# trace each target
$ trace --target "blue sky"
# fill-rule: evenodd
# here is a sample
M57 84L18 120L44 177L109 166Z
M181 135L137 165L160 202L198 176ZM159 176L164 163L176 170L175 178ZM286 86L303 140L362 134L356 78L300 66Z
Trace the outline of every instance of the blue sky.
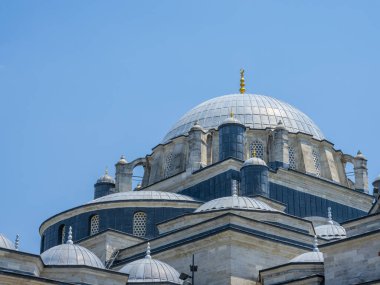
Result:
M53 214L91 200L95 181L103 173L106 166L114 173L114 165L122 153L130 160L149 154L179 117L192 107L205 100L218 96L238 92L240 67L246 68L246 87L248 92L272 96L292 104L310 116L319 126L327 138L346 153L355 154L359 148L368 158L370 182L380 171L379 126L380 22L380 1L250 1L246 0L228 1L165 1L84 1L35 1L0 0L0 175L1 181L0 218L0 231L12 239L18 232L21 236L21 250L37 253L39 248L38 228L41 222Z

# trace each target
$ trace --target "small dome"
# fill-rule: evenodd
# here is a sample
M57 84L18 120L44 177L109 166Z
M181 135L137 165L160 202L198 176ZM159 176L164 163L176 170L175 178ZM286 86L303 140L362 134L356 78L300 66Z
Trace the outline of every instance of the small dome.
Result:
M118 164L127 164L127 160L126 160L124 155L122 155L120 159L117 163Z
M188 196L183 195L174 193L158 191L149 191L142 190L138 191L134 191L120 192L104 196L93 200L88 203L110 202L117 201L140 200L162 200L166 201L189 202L198 202L198 201Z
M241 123L238 119L233 116L233 114L232 114L224 120L222 122L219 127L226 124L236 124L243 125L243 126L245 125Z
M0 234L0 248L3 248L15 250L16 249L13 243L6 237L4 236L6 235Z
M115 184L115 180L108 174L108 170L106 168L105 173L105 174L98 179L97 182L98 183L110 183Z
M292 263L301 262L324 262L323 252L307 252L296 257L289 261Z
M291 263L302 262L324 262L324 258L323 253L319 251L318 246L317 236L315 236L314 239L314 247L313 251L305 253L302 254L290 260Z
M364 156L360 150L357 152L357 154L355 158L367 160L365 156Z
M315 227L315 231L317 235L317 236L330 240L337 239L341 239L346 237L346 233L345 229L336 222L335 223L332 219L332 215L331 208L330 206L328 209L328 220L327 224L322 225Z
M42 253L41 257L45 265L82 265L94 267L103 269L105 268L103 264L99 258L95 254L89 250L81 246L73 244L71 230L70 226L68 240L66 244L62 244L51 248Z
M193 131L199 130L200 131L204 131L204 130L201 125L198 124L198 122L195 122L193 126L190 130Z
M150 255L150 246L148 242L147 254L146 254L145 258L137 260L133 262L129 263L120 269L119 272L129 274L128 282L145 283L151 283L170 282L176 284L182 284L182 282L179 278L179 273L171 266L165 263L155 259L152 259Z
M336 224L325 224L327 225L323 225L315 227L315 231L318 236L327 239L341 239L346 237L346 233L345 229L341 226Z
M212 200L200 206L195 212L203 212L216 210L229 209L245 209L252 210L273 211L277 211L265 203L256 199L247 197L240 197L236 195L224 197Z
M251 157L253 158L250 158L244 162L243 167L251 165L259 165L268 167L267 166L267 165L264 160L260 159L262 158L255 157Z
M275 128L275 129L280 130L286 130L286 129L283 124L281 120L279 120L276 127Z

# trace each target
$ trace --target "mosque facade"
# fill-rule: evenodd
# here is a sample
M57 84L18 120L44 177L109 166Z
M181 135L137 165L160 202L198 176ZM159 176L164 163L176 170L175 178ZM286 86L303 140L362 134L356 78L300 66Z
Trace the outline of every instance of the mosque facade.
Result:
M123 155L115 164L115 178L106 173L95 182L93 201L56 214L43 221L39 229L41 240L39 255L24 252L19 248L17 239L14 243L0 234L0 284L174 284L223 285L320 284L380 284L380 204L379 200L380 174L370 186L368 180L367 158L360 152L352 156L335 148L333 143L327 140L318 126L305 114L291 105L269 96L246 94L244 76L242 70L239 93L217 97L202 103L185 114L167 133L150 154L129 161ZM142 165L144 172L141 183L133 189L132 182L134 169ZM351 176L346 171L349 164L355 172Z

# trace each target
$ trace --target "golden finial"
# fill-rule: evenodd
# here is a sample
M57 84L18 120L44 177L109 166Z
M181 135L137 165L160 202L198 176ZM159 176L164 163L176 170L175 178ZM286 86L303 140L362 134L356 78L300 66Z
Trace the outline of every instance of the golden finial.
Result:
M240 93L243 94L245 93L245 86L244 71L245 73L244 69L241 69L240 72Z
M230 116L232 119L234 116L234 114L232 110L231 109Z
M252 157L255 157L253 158L257 157L256 149L254 148L252 151Z

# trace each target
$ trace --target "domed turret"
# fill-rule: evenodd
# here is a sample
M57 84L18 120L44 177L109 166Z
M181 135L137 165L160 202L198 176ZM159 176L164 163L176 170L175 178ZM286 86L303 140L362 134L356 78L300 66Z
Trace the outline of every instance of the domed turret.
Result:
M15 246L5 235L1 234L0 235L0 248L3 248L15 250L16 249Z
M128 283L157 283L166 282L176 284L182 284L182 282L179 278L179 273L171 266L165 263L158 260L154 259L150 256L150 244L148 241L148 244L145 258L137 260L133 262L129 263L120 269L119 272L129 274Z
M261 195L269 198L269 189L268 172L268 168L266 163L261 159L256 156L256 152L254 150L251 158L245 161L240 171L241 173L241 185L240 189L242 195L247 196Z
M265 203L254 198L244 197L238 196L237 193L236 185L233 185L233 196L224 197L212 200L204 204L194 211L196 212L194 213L203 212L227 209L238 209L250 210L273 211L277 211Z
M89 250L81 246L73 244L72 237L72 229L70 226L69 230L67 243L56 246L49 249L41 254L41 257L45 265L82 265L94 267L103 269L105 268L103 264L97 256Z
M219 159L220 161L230 157L242 160L244 159L244 140L245 126L238 120L234 116L231 111L230 117L223 121L223 122L219 127Z
M322 225L315 227L315 231L317 235L317 236L330 240L341 239L346 237L346 233L345 229L336 222L335 223L332 219L332 215L331 208L330 206L328 209L328 223L324 225Z
M318 247L318 243L317 236L315 236L314 239L314 247L313 251L302 254L290 260L291 263L306 262L324 262L324 258L323 253L319 251Z
M108 169L106 169L105 172L105 174L99 178L94 186L94 199L107 195L115 193L115 181L108 173Z

